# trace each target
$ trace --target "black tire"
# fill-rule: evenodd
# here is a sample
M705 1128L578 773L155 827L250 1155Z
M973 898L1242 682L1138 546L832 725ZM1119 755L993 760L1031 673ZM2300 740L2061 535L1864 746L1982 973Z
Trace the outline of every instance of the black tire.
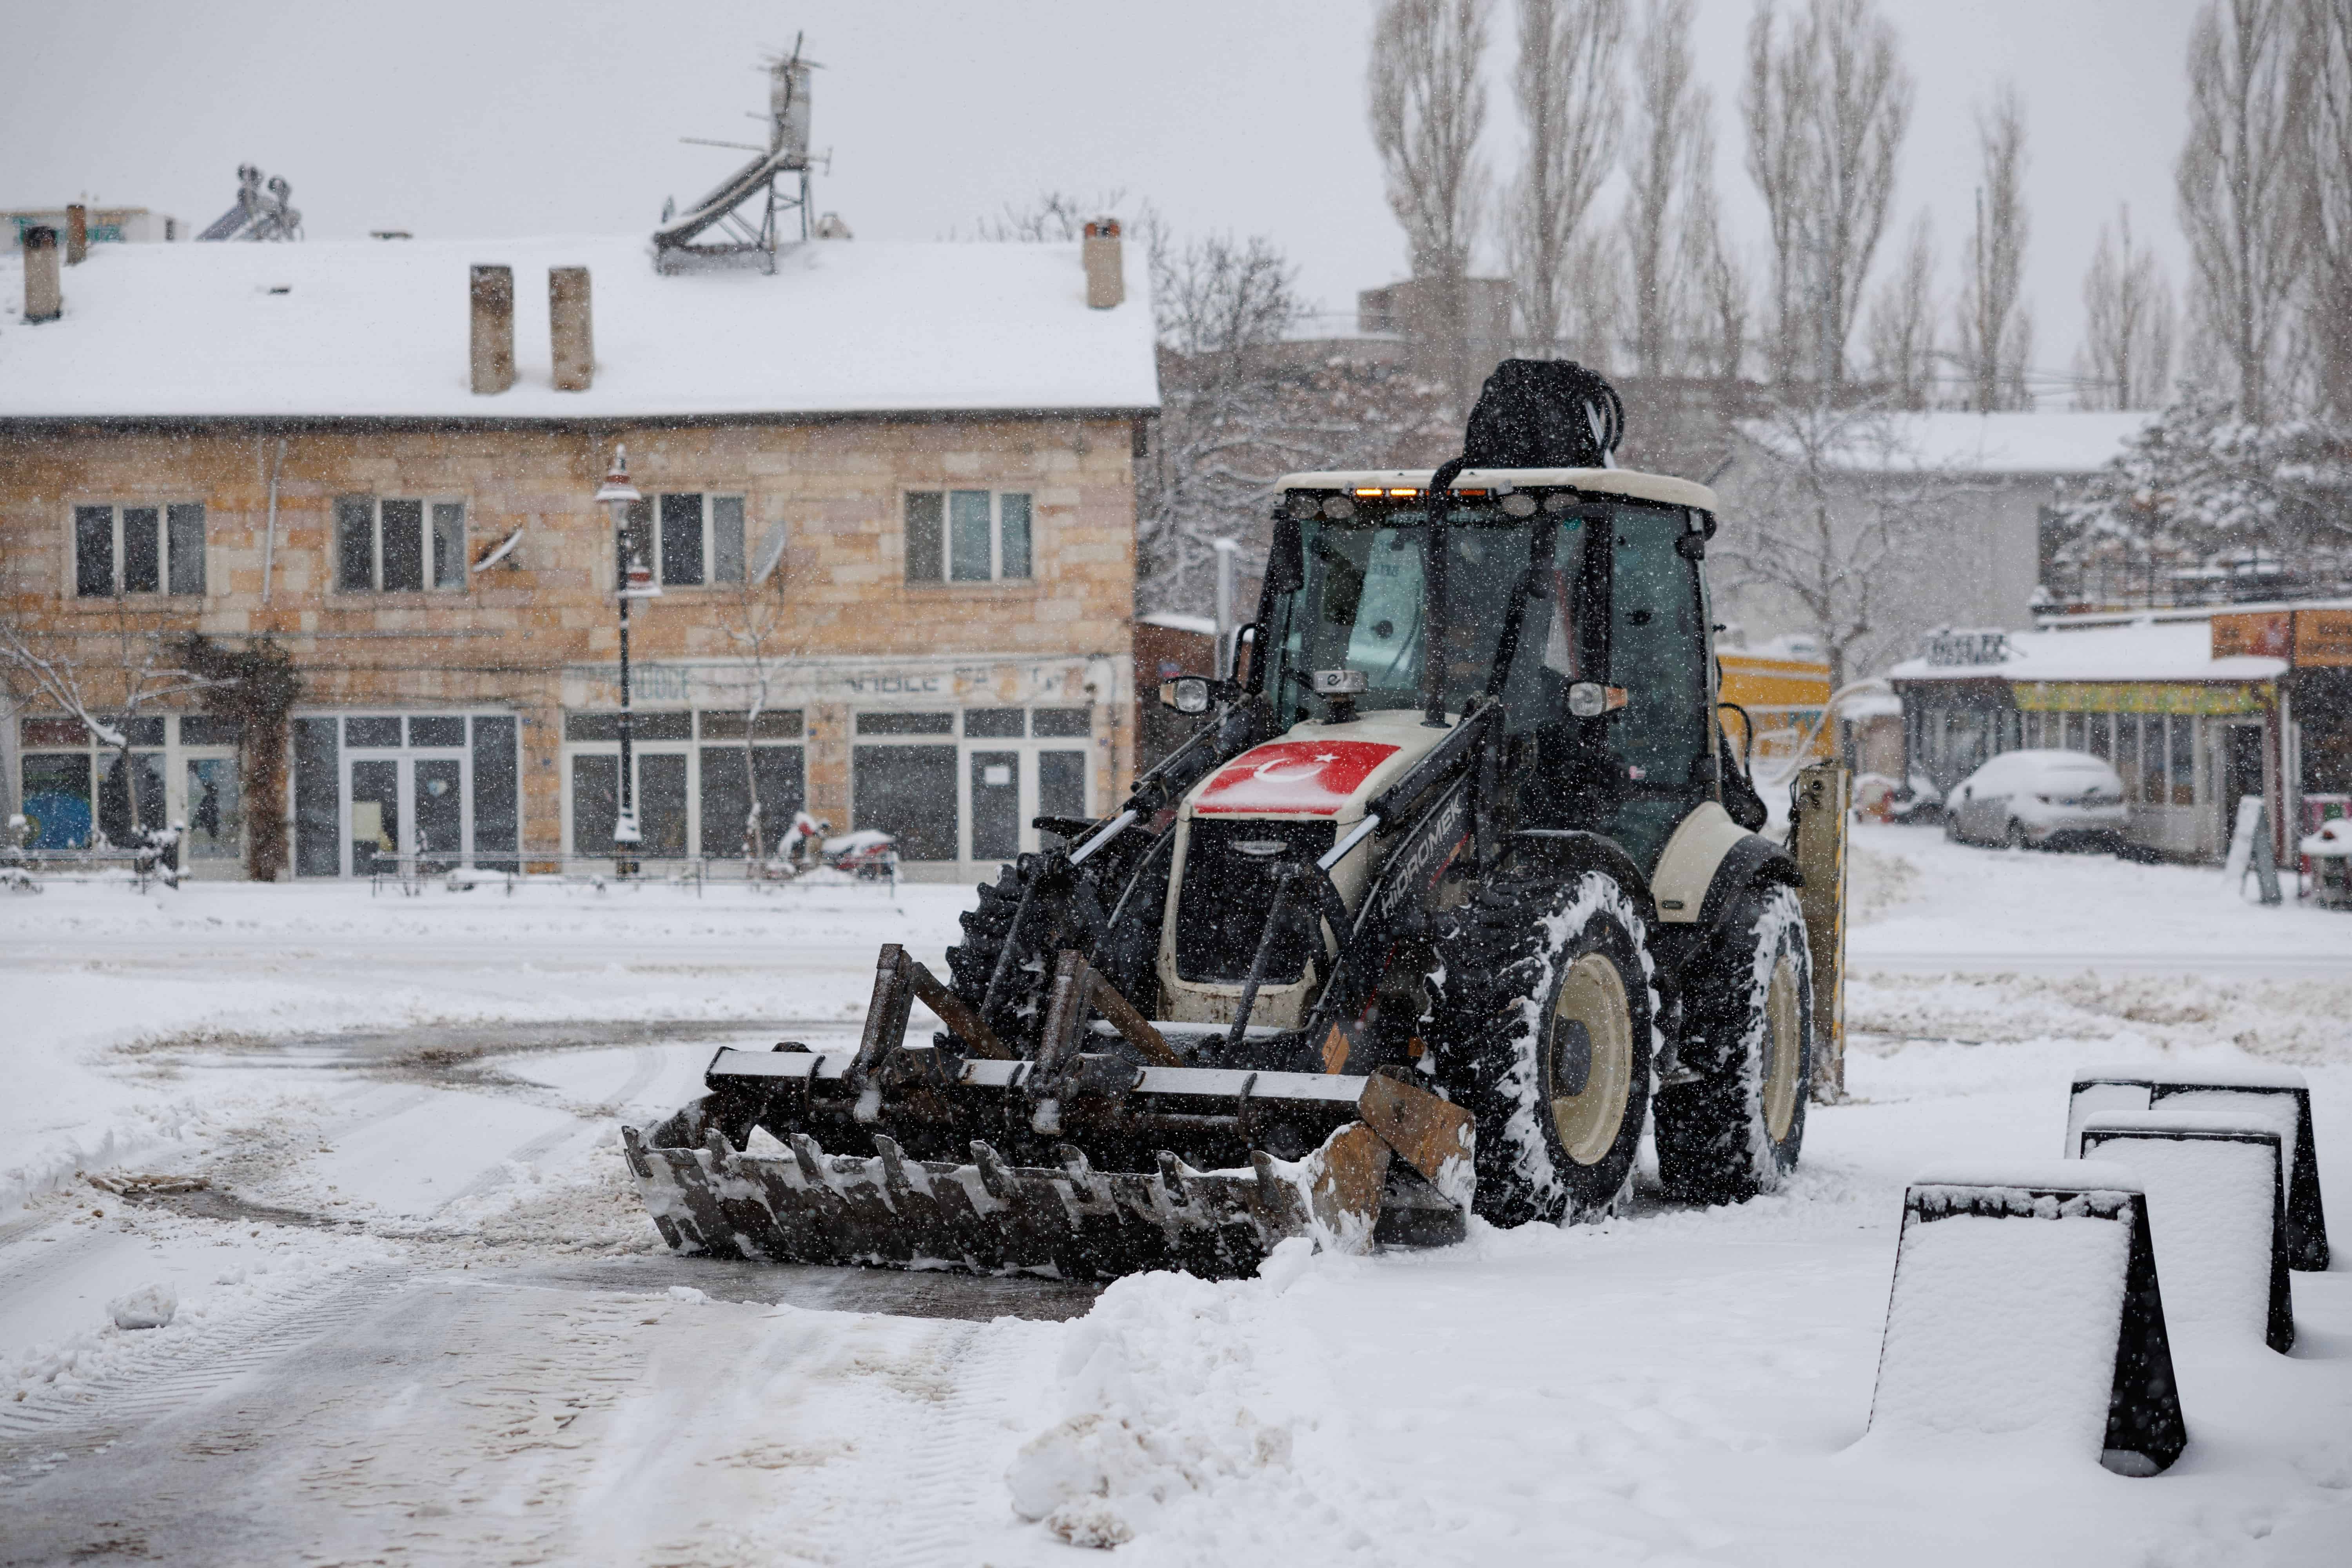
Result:
M977 1009L982 1002L1019 909L1024 885L1021 862L1003 868L994 884L981 884L976 907L960 914L964 940L948 951L950 986L960 998ZM1035 930L1024 933L1024 952L1017 955L990 1024L1008 1043L1024 1051L1036 1037L1051 973Z
M1662 1184L1670 1197L1698 1203L1738 1202L1778 1186L1800 1158L1809 1098L1813 1015L1812 972L1801 907L1793 889L1774 885L1746 889L1726 912L1720 942L1696 956L1683 981L1683 1032L1677 1042L1678 1081L1661 1087L1654 1110L1654 1136Z
M2025 828L2018 819L2011 817L2006 826L2003 841L2006 847L2021 851L2032 847Z
M1569 879L1508 873L1449 918L1430 984L1435 1070L1445 1093L1475 1115L1476 1212L1493 1224L1570 1223L1614 1213L1630 1194L1634 1159L1648 1108L1658 1008L1644 921L1635 897L1609 874L1596 869Z

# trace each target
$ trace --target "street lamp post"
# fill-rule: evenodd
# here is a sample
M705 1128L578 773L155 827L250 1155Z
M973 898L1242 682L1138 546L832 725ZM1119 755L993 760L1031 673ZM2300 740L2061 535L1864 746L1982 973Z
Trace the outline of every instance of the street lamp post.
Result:
M629 480L625 446L616 446L612 467L594 500L609 507L614 531L619 633L619 801L613 839L616 876L630 877L637 869L635 858L641 838L634 792L633 734L630 669L631 601L658 596L660 590L641 556L630 553L628 509L644 500Z

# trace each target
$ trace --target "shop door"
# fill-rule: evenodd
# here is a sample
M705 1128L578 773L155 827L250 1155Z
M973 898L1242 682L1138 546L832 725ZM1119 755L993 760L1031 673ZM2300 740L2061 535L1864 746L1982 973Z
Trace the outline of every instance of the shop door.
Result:
M1016 752L971 752L971 858L982 860L1008 860L1019 854L1021 833L1019 755Z
M415 855L419 870L435 873L466 862L469 848L467 761L463 753L439 757L429 753L384 756L350 755L346 763L347 837L350 848L348 874L364 877L380 868L390 871L394 856Z

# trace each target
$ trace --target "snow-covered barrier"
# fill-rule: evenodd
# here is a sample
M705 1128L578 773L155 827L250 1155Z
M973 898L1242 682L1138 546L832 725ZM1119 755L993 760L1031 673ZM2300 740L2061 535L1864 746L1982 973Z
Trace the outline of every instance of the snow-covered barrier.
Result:
M2084 1156L2126 1165L2141 1179L2155 1238L2168 1271L2175 1325L2185 1331L2261 1337L2273 1351L2288 1352L2294 1339L2287 1262L2283 1141L2273 1116L2208 1109L2095 1112L2084 1119L2078 1136Z
M2248 1063L2210 1068L2128 1066L2088 1068L2075 1074L2070 1099L2067 1153L2079 1155L2083 1122L2100 1111L2214 1110L2266 1117L2280 1133L2286 1164L2286 1257L2289 1268L2319 1271L2328 1268L2330 1256L2321 1195L2308 1088L2303 1073L2291 1068Z
M1869 1429L1879 1439L1991 1439L2009 1449L2096 1459L2109 1469L2128 1476L2157 1475L2175 1460L2187 1444L2142 1186L2133 1172L2116 1163L2076 1161L1938 1167L1916 1176L1908 1187Z

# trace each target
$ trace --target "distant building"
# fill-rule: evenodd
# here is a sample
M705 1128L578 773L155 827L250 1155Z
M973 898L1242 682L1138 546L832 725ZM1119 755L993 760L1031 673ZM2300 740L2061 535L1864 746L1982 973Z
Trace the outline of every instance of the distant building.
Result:
M177 219L142 207L92 206L86 209L89 244L175 242L186 237ZM37 226L51 227L63 236L68 226L68 210L64 206L49 209L20 209L0 212L0 229L9 251L21 251L25 231Z
M1858 528L1875 500L1889 491L1920 489L1923 477L1934 477L1934 514L1926 538L1881 581L1873 634L1851 679L1910 656L1932 628L1954 625L2019 627L2032 624L2041 575L2044 521L2060 482L2103 468L2153 415L2063 411L2045 413L1933 412L1892 416L1888 442L1841 455L1827 478L1832 510L1848 527ZM1758 496L1774 460L1767 447L1751 440L1740 447L1714 484L1723 501L1723 529L1736 537L1742 525L1743 503ZM1744 623L1752 633L1812 631L1794 607L1766 590L1721 591L1722 617Z
M2124 780L2133 842L2167 857L2214 860L2227 849L2238 799L2255 795L2267 800L2278 852L2328 816L2352 815L2352 599L2082 617L2034 632L1958 634L1932 638L1925 656L1895 665L1890 676L1903 704L1906 771L1945 795L1991 755L2022 747L2083 751L2111 762Z
M635 791L649 862L740 857L753 797L773 838L795 810L898 835L910 875L968 879L1040 842L1033 817L1100 813L1126 786L1133 744L1134 453L1159 404L1151 309L1134 258L1108 304L1092 304L1079 245L808 243L782 247L775 269L656 274L641 238L109 247L65 272L63 318L0 333L0 616L74 659L100 705L119 699L122 661L199 631L233 647L267 637L291 653L303 681L282 797L241 799L246 737L192 692L141 716L131 777L64 712L32 704L0 726L0 807L26 810L53 841L170 819L190 824L183 852L199 873L236 876L254 813L282 816L296 877L360 876L390 853L500 867L610 852L618 786L615 531L593 498L618 445L645 499L628 531L662 590L634 615ZM588 268L573 326L578 391L557 388L550 269ZM0 294L18 294L22 262L0 257ZM469 284L476 263L512 269Z

